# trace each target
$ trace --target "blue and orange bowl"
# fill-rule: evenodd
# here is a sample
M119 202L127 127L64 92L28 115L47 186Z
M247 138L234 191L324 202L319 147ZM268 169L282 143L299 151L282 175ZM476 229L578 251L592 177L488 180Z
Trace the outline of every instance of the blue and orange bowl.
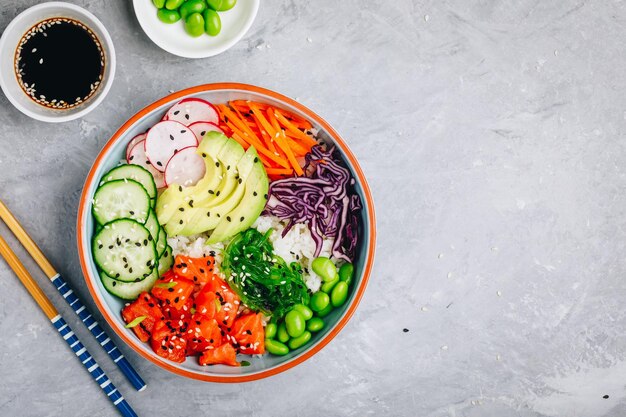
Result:
M197 86L171 94L149 105L130 118L110 139L98 155L88 175L83 189L79 207L77 225L77 239L80 262L88 288L98 308L117 335L143 357L161 367L182 376L203 381L226 383L231 383L257 380L282 372L303 362L321 350L341 331L355 311L365 291L374 260L376 230L373 200L365 177L355 157L338 133L323 119L300 103L275 92L255 86L235 83L217 83ZM93 259L90 244L94 231L94 224L91 213L91 203L93 195L103 174L118 164L124 157L127 143L136 135L146 130L160 120L165 111L176 102L187 97L198 97L213 103L224 103L230 100L244 99L267 103L286 109L309 120L319 132L319 137L329 144L335 144L355 179L355 189L363 201L360 223L361 231L355 259L355 277L351 286L348 301L325 318L326 327L315 335L307 345L282 357L270 355L246 358L251 366L241 367L232 367L221 365L203 367L198 364L197 358L190 357L182 364L171 362L156 355L148 344L141 342L130 329L126 329L120 313L124 302L108 293L102 285Z

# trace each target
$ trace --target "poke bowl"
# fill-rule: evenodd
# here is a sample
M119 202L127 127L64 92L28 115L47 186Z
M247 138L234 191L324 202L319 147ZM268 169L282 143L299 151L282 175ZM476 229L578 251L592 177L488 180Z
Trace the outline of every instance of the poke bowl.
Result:
M197 86L168 95L133 115L109 140L95 160L82 191L77 219L77 240L81 267L89 290L102 315L117 334L140 355L164 369L189 378L212 382L246 382L274 375L302 363L326 346L344 328L365 292L374 257L376 232L373 202L364 174L350 149L330 125L308 108L276 92L247 84L221 83Z

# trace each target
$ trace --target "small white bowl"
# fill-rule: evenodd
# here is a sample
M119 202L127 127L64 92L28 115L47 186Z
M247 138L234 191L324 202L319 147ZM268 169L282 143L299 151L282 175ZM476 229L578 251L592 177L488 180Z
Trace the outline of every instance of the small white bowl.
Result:
M238 0L234 8L224 12L218 12L222 23L221 33L214 37L204 34L196 38L192 37L186 33L182 20L172 24L166 24L160 21L157 16L157 9L151 0L132 0L136 16L142 28L148 37L157 45L166 51L175 55L188 58L203 58L220 54L233 46L242 38L252 25L258 11L260 0Z
M102 23L93 14L78 6L63 2L47 2L29 8L14 18L4 31L0 40L0 86L5 95L14 106L23 113L37 120L48 122L62 122L72 120L84 116L96 107L106 96L113 82L116 64L114 47L111 37ZM94 95L82 104L70 109L51 109L36 103L23 91L18 82L14 68L15 52L22 37L31 27L40 22L53 17L65 17L79 21L92 30L101 43L105 56L105 67L101 86Z

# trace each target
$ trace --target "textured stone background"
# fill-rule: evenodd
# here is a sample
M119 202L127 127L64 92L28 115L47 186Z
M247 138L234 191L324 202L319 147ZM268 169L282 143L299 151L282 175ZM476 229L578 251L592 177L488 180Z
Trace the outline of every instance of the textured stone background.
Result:
M592 417L626 415L626 257L626 55L626 2L617 0L593 1L566 0L328 1L265 0L250 33L230 51L208 60L186 60L164 53L141 32L129 1L76 1L97 15L111 31L117 51L117 77L107 100L84 119L59 125L41 124L22 115L0 94L0 194L83 298L93 305L80 273L75 246L75 217L82 184L92 161L106 140L131 114L169 91L207 82L236 81L262 85L296 98L322 115L342 133L362 163L376 198L379 234L377 260L369 288L353 320L322 353L293 370L260 382L235 385L206 384L175 377L122 348L149 382L149 390L136 394L71 314L67 316L140 415L358 416L369 415L445 417L555 416ZM4 416L107 416L116 414L4 263L0 263L0 414ZM0 28L34 1L1 0ZM69 312L41 274L36 277L64 314Z

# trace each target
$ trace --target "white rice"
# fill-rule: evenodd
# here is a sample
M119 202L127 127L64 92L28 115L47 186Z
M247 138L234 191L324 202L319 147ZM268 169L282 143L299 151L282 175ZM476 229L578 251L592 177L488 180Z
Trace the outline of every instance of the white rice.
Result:
M266 232L270 229L274 230L269 239L274 249L274 254L281 257L289 264L292 262L298 262L303 268L303 278L308 288L313 292L318 291L321 285L321 278L312 271L311 264L315 257L314 255L316 246L314 241L306 224L295 224L284 237L281 236L286 224L281 222L279 218L272 216L260 216L252 226L262 233ZM330 257L334 239L324 238L320 256Z

